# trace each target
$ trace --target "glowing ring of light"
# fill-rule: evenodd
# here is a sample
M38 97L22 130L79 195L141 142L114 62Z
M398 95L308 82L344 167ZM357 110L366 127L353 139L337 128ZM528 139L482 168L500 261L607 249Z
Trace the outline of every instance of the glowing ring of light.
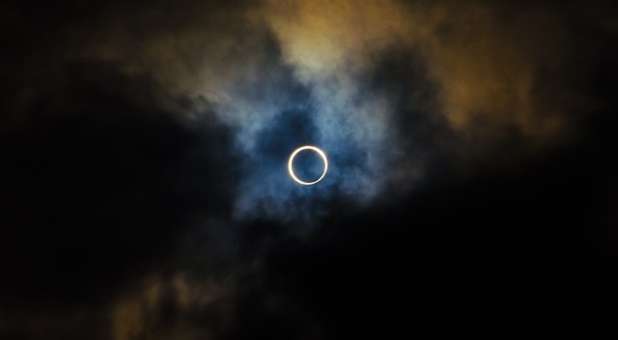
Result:
M313 185L321 181L325 176L328 170L328 161L325 153L320 149L314 146L309 145L305 145L300 147L293 151L289 158L288 163L288 171L291 178L296 182L302 185ZM322 159L324 163L324 167L323 171L321 175L318 179L309 182L299 179L294 172L293 165L294 159L298 153L305 150L310 150L316 152Z

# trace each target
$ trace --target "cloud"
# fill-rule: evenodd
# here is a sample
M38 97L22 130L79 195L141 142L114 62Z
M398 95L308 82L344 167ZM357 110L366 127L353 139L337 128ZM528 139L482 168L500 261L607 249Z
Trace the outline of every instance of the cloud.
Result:
M3 190L0 201L6 212L0 218L3 230L1 262L27 281L25 285L16 280L3 280L1 293L5 300L40 299L80 301L97 298L91 290L106 281L101 290L113 292L119 283L149 271L154 262L167 258L175 245L176 235L189 227L196 216L206 215L212 218L229 214L231 182L234 171L231 136L225 127L209 121L195 122L189 128L171 112L144 104L139 99L163 95L151 89L148 78L127 78L113 65L94 63L66 64L64 86L57 92L70 96L70 100L57 102L58 95L40 96L30 115L37 119L1 136L4 165L0 171Z
M0 321L0 333L24 337L130 339L257 338L328 338L342 329L356 329L358 318L370 324L375 314L349 307L373 297L373 282L394 301L403 288L380 282L408 265L409 254L467 251L473 246L489 249L560 234L569 217L583 224L587 216L569 198L571 187L593 196L588 184L577 187L570 180L583 169L577 157L558 155L549 168L533 166L533 181L510 178L523 165L538 160L572 140L591 138L584 125L602 104L596 82L611 82L605 71L615 67L615 54L606 53L616 29L609 15L595 10L539 4L525 6L490 2L310 1L181 2L111 3L90 9L76 3L60 9L34 8L31 13L18 6L5 5L16 27L3 71L8 81L2 87L0 203L6 212L1 215L0 259L6 279L0 283L0 306L15 313ZM288 154L300 144L315 144L326 150L332 167L321 185L302 189L288 179L285 166ZM519 209L541 214L540 223L531 223ZM389 273L372 271L387 262L399 265ZM500 167L512 182L489 176ZM501 236L497 244L486 245L482 235ZM556 177L565 163L571 171ZM334 313L323 316L323 305ZM589 154L582 163L594 163Z
M444 114L452 128L463 136L480 137L487 140L498 140L512 131L516 131L532 141L539 139L551 140L572 127L572 117L589 99L579 92L575 77L586 77L587 65L572 65L573 54L577 53L569 42L569 35L573 34L572 13L565 10L554 11L552 6L541 4L529 6L490 4L482 1L463 4L448 1L434 2L367 1L360 5L352 1L301 1L292 3L268 2L266 17L281 43L285 60L293 66L300 79L307 82L334 81L335 86L317 86L325 89L324 103L340 94L344 99L350 99L350 93L359 82L353 76L363 72L394 46L401 49L414 49L419 52L432 80L437 84L441 106L434 114ZM410 95L418 89L410 88ZM561 92L559 101L556 92ZM374 115L385 115L374 111Z
M412 190L432 168L435 154L463 167L497 151L500 145L520 143L519 158L540 145L552 146L573 132L574 124L594 99L579 90L578 84L587 81L589 67L573 62L576 51L568 43L573 15L567 11L553 11L550 5L523 6L474 2L463 5L449 1L435 2L367 1L360 5L352 1L266 1L225 4L182 2L171 8L157 1L144 10L133 5L110 5L92 13L96 26L83 22L57 32L65 38L55 47L52 62L91 61L113 65L128 78L148 78L160 95L140 99L139 91L133 91L133 98L172 113L189 124L215 118L234 134L235 151L242 174L235 200L235 216L242 219L262 214L284 218L296 218L287 205L305 198L307 206L300 211L322 211L314 202L343 198L361 205L374 201L387 190ZM319 190L300 192L282 182L284 158L301 142L293 134L286 115L304 115L307 124L313 128L310 139L302 141L320 145L335 161L327 183ZM49 78L40 84L33 79L18 93L15 105L25 111L37 94L53 91L63 72L57 65L43 73ZM51 62L42 56L32 59L32 78ZM265 143L280 144L280 149L263 149Z
M146 279L133 291L118 297L108 305L112 316L110 328L111 339L118 340L127 340L144 337L155 339L178 339L219 338L226 329L234 316L234 311L232 307L234 297L231 282L227 282L225 287L220 283L212 281L195 281L182 274L176 274L171 277L156 276ZM204 315L215 315L214 319Z

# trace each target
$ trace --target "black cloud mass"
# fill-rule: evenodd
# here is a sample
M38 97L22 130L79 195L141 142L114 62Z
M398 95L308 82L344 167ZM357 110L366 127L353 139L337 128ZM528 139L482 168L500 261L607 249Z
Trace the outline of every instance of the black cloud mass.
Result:
M0 3L3 49L0 68L0 339L287 339L407 338L415 335L512 334L544 326L558 333L546 313L564 321L580 318L571 308L597 318L594 307L579 307L576 291L594 295L603 287L589 266L575 278L564 278L584 258L618 255L618 185L613 145L617 103L614 88L618 67L616 6L612 1L581 2L405 1L401 0L197 1L79 2L38 3L25 1ZM296 147L307 144L319 146L329 155L329 174L315 186L299 186L287 176L287 158ZM322 163L304 154L296 164L302 177L319 176ZM567 266L547 258L569 258Z

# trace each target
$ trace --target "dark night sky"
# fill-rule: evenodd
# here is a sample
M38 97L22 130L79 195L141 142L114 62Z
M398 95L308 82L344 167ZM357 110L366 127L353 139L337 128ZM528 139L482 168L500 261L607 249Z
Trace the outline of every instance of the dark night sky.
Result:
M2 4L0 120L0 339L288 339L406 338L424 334L511 334L553 317L579 320L568 308L577 305L576 292L595 295L603 285L593 282L596 257L618 255L618 183L613 145L618 104L613 88L618 69L616 6L610 1L524 2L458 1L260 1L109 2L101 6L74 0L41 4L26 1ZM312 187L297 186L286 174L286 161L292 149L305 143L318 145L328 154L331 168L325 180ZM594 307L575 308L596 316Z

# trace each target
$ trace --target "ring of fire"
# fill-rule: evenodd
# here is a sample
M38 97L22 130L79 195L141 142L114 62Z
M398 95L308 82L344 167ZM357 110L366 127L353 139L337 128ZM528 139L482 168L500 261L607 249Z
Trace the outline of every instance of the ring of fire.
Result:
M328 160L325 153L320 149L314 146L310 145L306 145L298 148L293 151L289 158L288 163L288 171L290 176L293 180L299 184L307 186L313 185L321 181L325 176L328 170ZM304 181L297 177L294 171L293 166L294 160L297 154L306 150L313 151L319 155L323 160L324 166L322 173L316 180L312 181Z

